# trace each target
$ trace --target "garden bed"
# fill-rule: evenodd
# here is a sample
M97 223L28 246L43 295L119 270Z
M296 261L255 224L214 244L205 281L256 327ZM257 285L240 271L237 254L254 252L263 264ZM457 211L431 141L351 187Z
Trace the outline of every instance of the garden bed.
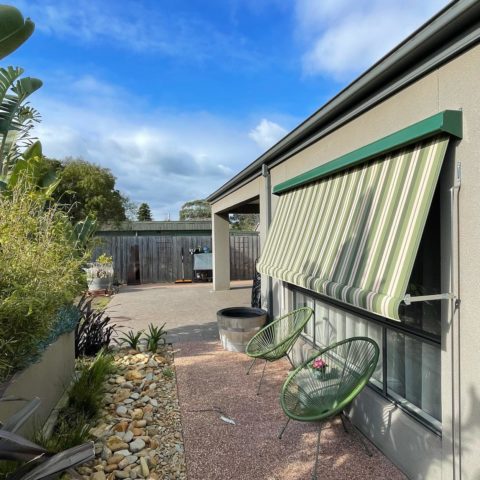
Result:
M114 363L117 368L117 372L109 377L104 404L100 419L90 433L95 441L96 459L88 464L78 468L78 472L85 479L93 480L137 478L147 478L162 480L186 479L185 461L182 430L179 407L177 398L175 372L173 365L173 355L169 350L154 354L147 352L143 353L133 350L119 350L114 353Z

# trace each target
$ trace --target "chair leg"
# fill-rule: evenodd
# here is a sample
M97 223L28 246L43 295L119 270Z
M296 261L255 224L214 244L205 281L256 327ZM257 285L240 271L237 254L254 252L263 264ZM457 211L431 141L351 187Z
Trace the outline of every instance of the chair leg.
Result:
M320 450L320 439L322 427L322 425L320 422L318 430L317 444L315 462L313 470L311 479L313 480L317 480L317 472L318 462Z
M291 419L289 418L291 417L287 417L287 420L285 424L279 433L278 438L279 439L281 439Z
M286 356L288 359L293 369L295 368L295 366L289 354L287 352Z
M249 375L250 371L254 365L257 359L258 358L254 358L254 359L250 365L246 373L246 375Z
M267 360L265 360L264 366L262 372L260 380L258 385L257 394L258 395L260 394L260 390L264 375L265 369L267 364Z
M340 415L340 416L345 433L349 433L349 430L347 428L346 423L345 421L343 411Z
M364 436L352 422L349 422L358 433L358 436L368 456L372 458L373 454L368 446ZM344 427L344 430L348 433L350 433L347 428L346 426L344 413L342 411L341 415L341 419Z

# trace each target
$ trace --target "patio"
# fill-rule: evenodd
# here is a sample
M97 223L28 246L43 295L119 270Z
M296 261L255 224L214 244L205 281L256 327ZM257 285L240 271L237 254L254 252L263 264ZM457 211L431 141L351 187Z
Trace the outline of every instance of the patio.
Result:
M218 309L230 306L250 305L250 282L234 282L230 291L213 292L211 284L161 285L145 285L125 288L113 298L107 311L117 323L134 330L145 328L148 323L161 324L165 322L174 348L178 395L180 403L188 474L189 480L212 479L271 479L298 480L310 477L315 452L317 429L315 424L291 422L282 440L277 439L278 432L285 420L278 401L278 393L289 368L288 362L282 361L269 365L260 397L256 395L256 387L262 366L256 365L249 376L244 375L249 361L246 355L224 351L219 344L215 314ZM340 420L327 424L322 431L321 454L318 471L324 479L367 479L378 478L405 479L404 475L382 454L371 445L373 457L367 457L356 432L349 434L344 433ZM236 422L234 426L221 420L219 412Z

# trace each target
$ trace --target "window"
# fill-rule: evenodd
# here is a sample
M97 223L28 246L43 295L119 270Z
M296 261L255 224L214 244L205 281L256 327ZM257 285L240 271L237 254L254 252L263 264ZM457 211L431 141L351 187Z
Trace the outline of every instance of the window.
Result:
M319 298L317 293L300 290L297 286L287 285L293 292L294 307L311 306L315 312L315 316L304 329L303 337L320 348L353 336L366 336L376 341L380 348L380 355L377 367L371 379L370 383L377 391L393 401L436 431L441 431L441 406L440 345L434 340L427 340L414 333L401 331L401 327L390 321L375 321L363 316L363 313L355 313Z

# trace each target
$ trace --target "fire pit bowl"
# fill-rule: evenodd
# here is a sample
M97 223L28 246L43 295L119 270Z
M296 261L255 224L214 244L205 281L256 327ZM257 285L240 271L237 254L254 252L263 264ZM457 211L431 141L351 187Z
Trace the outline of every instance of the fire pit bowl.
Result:
M220 338L223 348L228 351L241 352L245 352L245 348L250 340L265 324L267 320L267 313L264 309L245 307L231 307L217 311L217 320Z

